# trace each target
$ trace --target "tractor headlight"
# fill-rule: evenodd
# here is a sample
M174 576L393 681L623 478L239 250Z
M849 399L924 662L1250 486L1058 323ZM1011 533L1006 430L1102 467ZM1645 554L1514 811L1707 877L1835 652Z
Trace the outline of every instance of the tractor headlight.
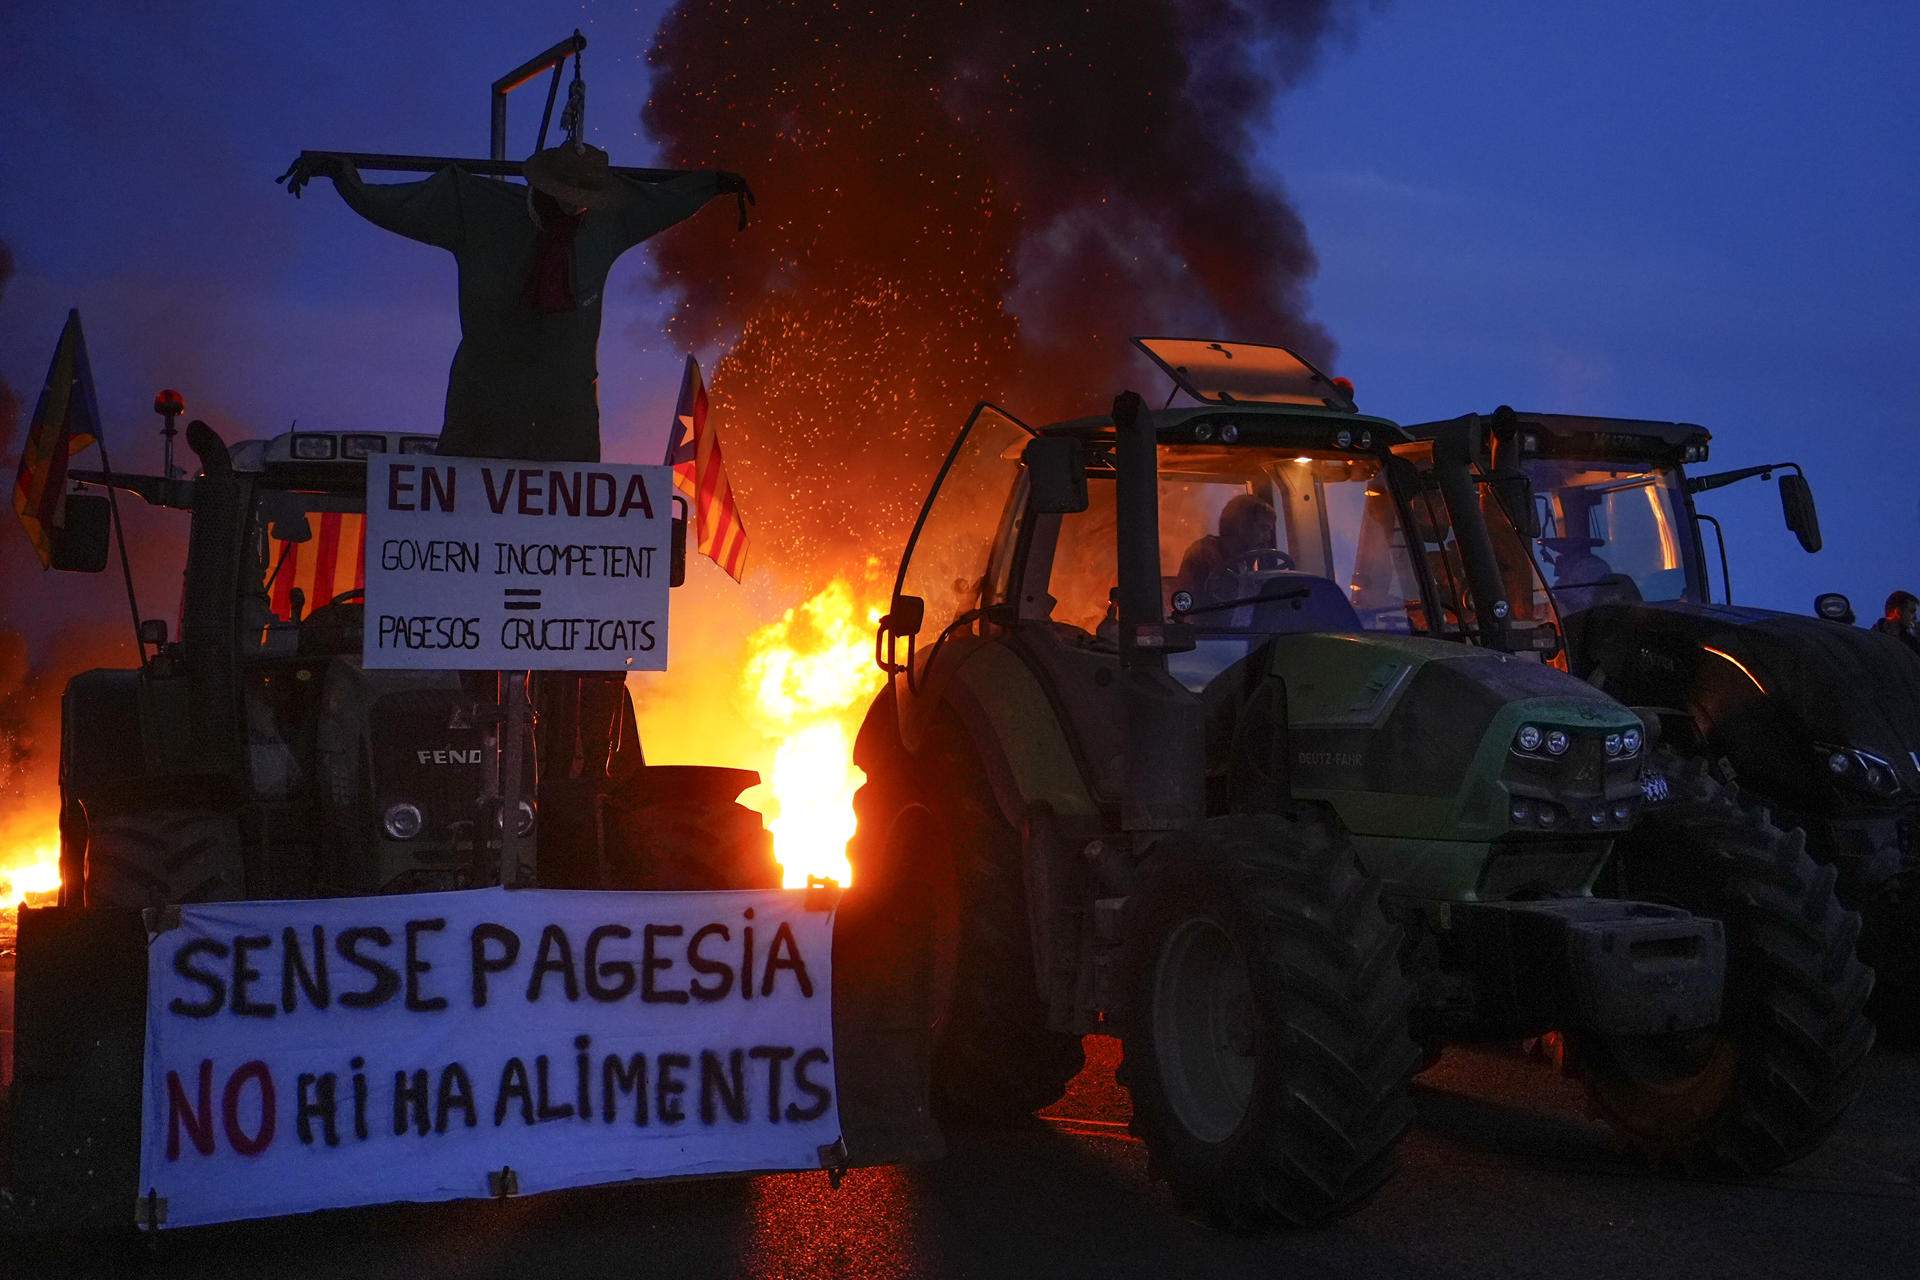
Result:
M1846 753L1839 751L1832 751L1827 758L1827 766L1834 775L1845 775L1852 766L1852 760Z
M1557 756L1565 754L1570 747L1570 737L1564 730L1555 729L1548 732L1545 739L1546 748L1549 754Z
M1543 736L1542 730L1537 726L1529 724L1521 727L1516 736L1516 743L1521 751L1532 752L1539 750Z
M1624 749L1624 735L1620 733L1610 733L1605 736L1604 743L1605 752L1608 757L1618 757Z
M402 801L389 806L383 816L382 825L387 835L397 840L410 840L419 835L424 828L424 817L420 807L410 802Z
M1637 754L1641 748L1644 740L1642 730L1638 728L1629 728L1622 733L1622 752L1626 755Z
M531 833L535 824L535 811L533 806L528 800L521 800L516 804L513 834L517 836L525 836ZM495 821L503 830L505 826L505 817L503 812Z

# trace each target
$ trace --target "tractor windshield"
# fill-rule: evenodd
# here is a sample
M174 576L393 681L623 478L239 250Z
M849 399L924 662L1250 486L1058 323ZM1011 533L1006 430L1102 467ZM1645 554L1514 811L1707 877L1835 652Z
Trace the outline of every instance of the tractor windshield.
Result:
M1693 549L1686 522L1686 500L1678 470L1631 460L1607 461L1537 457L1525 463L1540 521L1539 558L1563 614L1574 614L1600 603L1697 599L1691 589Z
M1194 628L1199 646L1174 662L1181 679L1198 684L1272 634L1371 630L1404 632L1428 630L1427 608L1400 513L1380 459L1374 456L1238 445L1169 445L1160 450L1160 556L1165 614ZM1053 620L1104 638L1115 634L1116 494L1111 470L1089 471L1089 510L1062 518L1049 588Z
M365 578L364 493L263 488L256 491L247 545L251 568L242 568L240 624L245 637L258 644L266 655L359 652Z

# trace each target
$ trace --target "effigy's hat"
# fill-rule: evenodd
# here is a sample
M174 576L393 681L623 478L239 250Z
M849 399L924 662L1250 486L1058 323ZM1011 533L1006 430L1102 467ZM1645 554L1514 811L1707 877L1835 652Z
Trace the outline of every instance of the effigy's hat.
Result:
M570 207L600 208L615 202L616 191L606 152L590 145L565 142L535 153L524 164L524 175L531 186Z

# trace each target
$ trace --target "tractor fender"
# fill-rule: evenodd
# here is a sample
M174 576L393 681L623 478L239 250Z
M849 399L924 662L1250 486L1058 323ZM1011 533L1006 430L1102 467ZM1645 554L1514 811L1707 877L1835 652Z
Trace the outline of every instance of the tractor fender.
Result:
M138 749L142 738L138 671L94 668L70 679L61 699L61 738L59 778L63 801L93 804L135 788L149 777L144 753Z
M1018 830L1037 804L1064 818L1096 818L1099 809L1044 686L1025 660L1006 644L958 636L945 642L931 680L909 692L898 678L876 697L856 737L854 759L872 777L878 762L894 754L918 755L937 732L957 730L963 733L984 768L1001 813Z

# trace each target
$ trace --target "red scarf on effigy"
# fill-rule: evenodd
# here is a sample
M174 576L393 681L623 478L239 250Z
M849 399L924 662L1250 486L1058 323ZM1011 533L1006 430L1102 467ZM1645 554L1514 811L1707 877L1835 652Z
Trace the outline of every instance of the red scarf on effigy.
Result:
M542 192L534 192L533 200L537 231L533 259L523 297L528 306L539 312L554 313L572 310L577 305L573 290L574 240L586 213L568 211Z

